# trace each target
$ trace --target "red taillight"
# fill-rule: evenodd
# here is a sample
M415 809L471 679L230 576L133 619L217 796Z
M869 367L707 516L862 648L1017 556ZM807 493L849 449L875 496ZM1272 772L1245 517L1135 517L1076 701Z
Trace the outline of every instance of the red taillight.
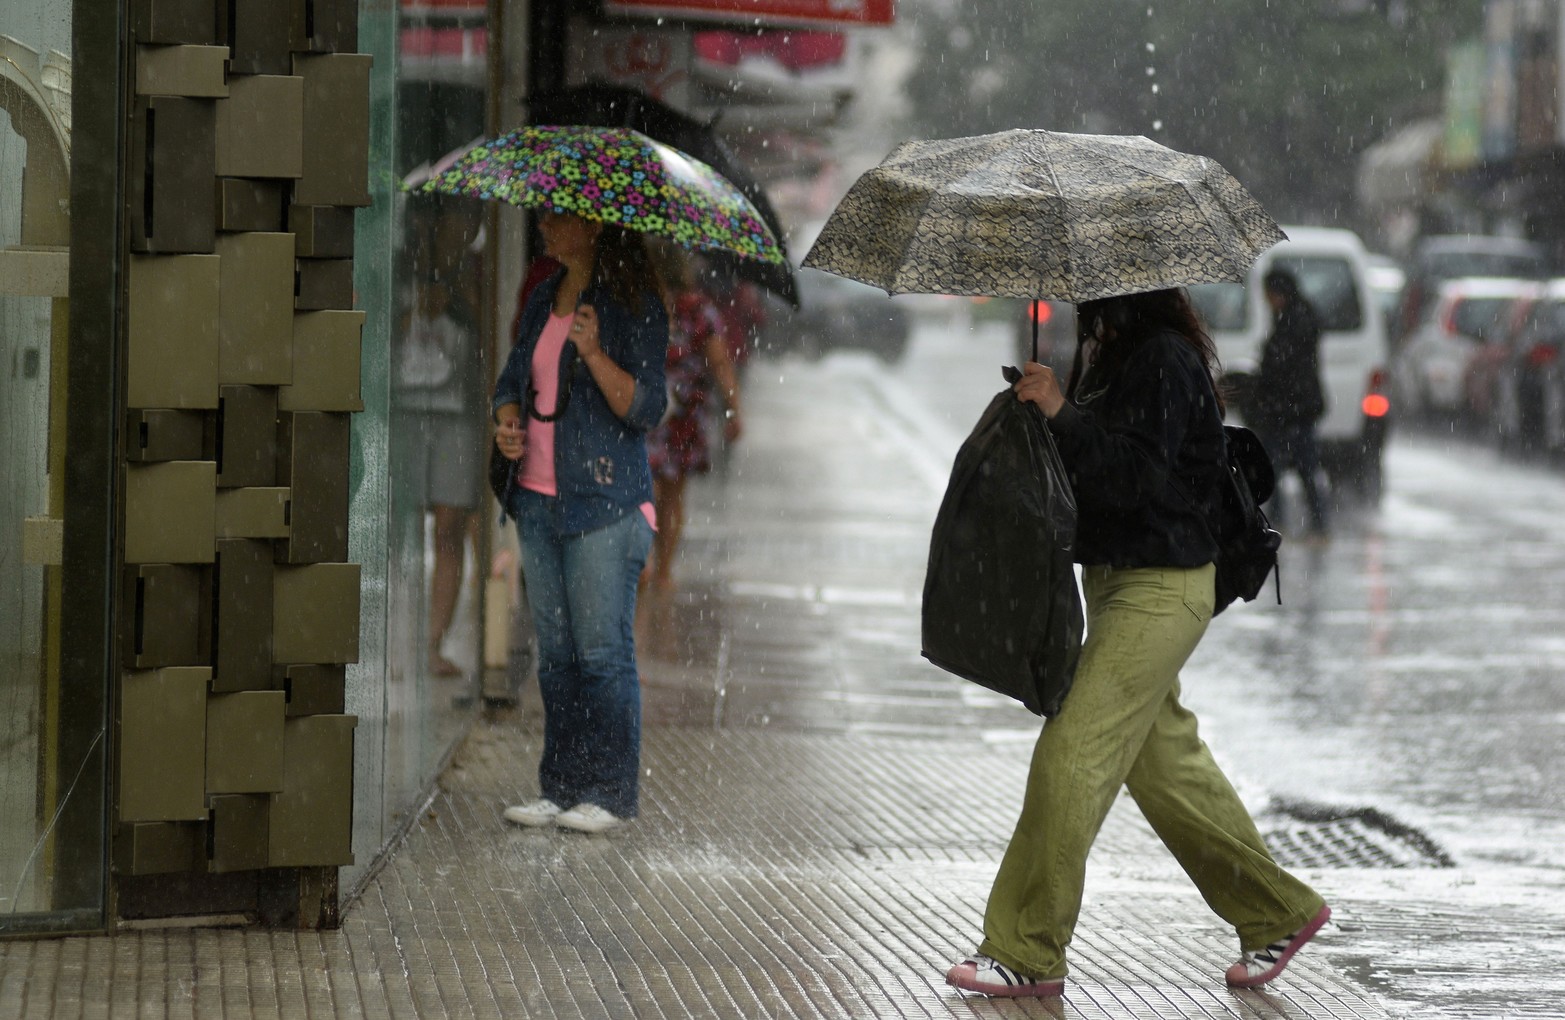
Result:
M1373 418L1385 417L1389 412L1389 400L1384 393L1386 386L1386 376L1384 370L1376 369L1371 372L1367 385L1367 392L1361 402L1361 410L1365 416Z
M1039 301L1031 302L1031 315L1033 320L1041 326L1049 322L1052 317L1052 308L1048 301Z
M1530 367L1537 368L1542 368L1556 361L1559 356L1559 351L1554 347L1541 344L1533 347L1528 353L1527 360Z

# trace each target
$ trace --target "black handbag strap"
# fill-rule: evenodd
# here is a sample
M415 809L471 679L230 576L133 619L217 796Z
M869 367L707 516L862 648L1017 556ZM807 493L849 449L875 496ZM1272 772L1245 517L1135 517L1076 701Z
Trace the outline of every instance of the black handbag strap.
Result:
M537 391L529 379L527 390L527 412L529 417L542 422L554 422L563 415L570 402L575 363L577 359L575 343L567 342L562 349L559 367L559 378L555 411L548 414L539 413L536 405Z
M1222 543L1220 537L1214 532L1201 507L1182 479L1170 470L1167 476L1174 490L1193 510L1197 519L1221 555ZM1224 476L1224 482L1229 485L1235 484L1232 478L1233 468L1229 463L1227 451L1228 434L1225 426L1224 437L1224 455L1220 466ZM1272 570L1277 605L1282 605L1280 585L1280 563L1276 563Z

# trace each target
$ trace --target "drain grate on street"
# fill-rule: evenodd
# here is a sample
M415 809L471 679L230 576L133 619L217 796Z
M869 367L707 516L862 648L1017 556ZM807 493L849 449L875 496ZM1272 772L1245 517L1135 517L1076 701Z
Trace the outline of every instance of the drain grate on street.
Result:
M1303 802L1276 801L1262 821L1273 821L1275 825L1261 832L1276 861L1285 868L1403 868L1454 867L1454 862L1429 836L1373 808L1341 808Z

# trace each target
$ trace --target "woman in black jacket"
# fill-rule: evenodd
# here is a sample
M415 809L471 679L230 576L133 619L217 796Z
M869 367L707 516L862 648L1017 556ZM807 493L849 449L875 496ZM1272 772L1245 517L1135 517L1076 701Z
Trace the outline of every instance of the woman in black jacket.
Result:
M1215 912L1236 929L1242 956L1224 975L1231 986L1250 987L1271 981L1331 914L1320 896L1273 862L1248 812L1198 736L1195 717L1180 703L1178 673L1200 640L1212 616L1215 543L1205 524L1225 458L1221 405L1212 385L1216 355L1181 289L1084 302L1078 311L1084 349L1067 396L1050 368L1030 362L1014 392L1042 409L1074 486L1079 518L1074 557L1082 566L1088 630L1072 689L1059 714L1045 724L1034 753L1022 812L993 884L978 952L950 969L946 980L960 989L1004 996L1062 995L1067 968L1065 953L1079 914L1088 852L1121 786L1125 787Z

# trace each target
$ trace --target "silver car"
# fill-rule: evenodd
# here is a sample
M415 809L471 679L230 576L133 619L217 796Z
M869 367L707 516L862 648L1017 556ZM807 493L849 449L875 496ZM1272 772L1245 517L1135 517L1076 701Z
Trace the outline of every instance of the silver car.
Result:
M1539 286L1532 280L1494 277L1468 277L1444 281L1418 324L1405 338L1393 362L1393 393L1403 414L1443 424L1469 419L1472 413L1468 395L1471 367L1487 346L1503 342L1517 315L1519 302L1531 301Z

